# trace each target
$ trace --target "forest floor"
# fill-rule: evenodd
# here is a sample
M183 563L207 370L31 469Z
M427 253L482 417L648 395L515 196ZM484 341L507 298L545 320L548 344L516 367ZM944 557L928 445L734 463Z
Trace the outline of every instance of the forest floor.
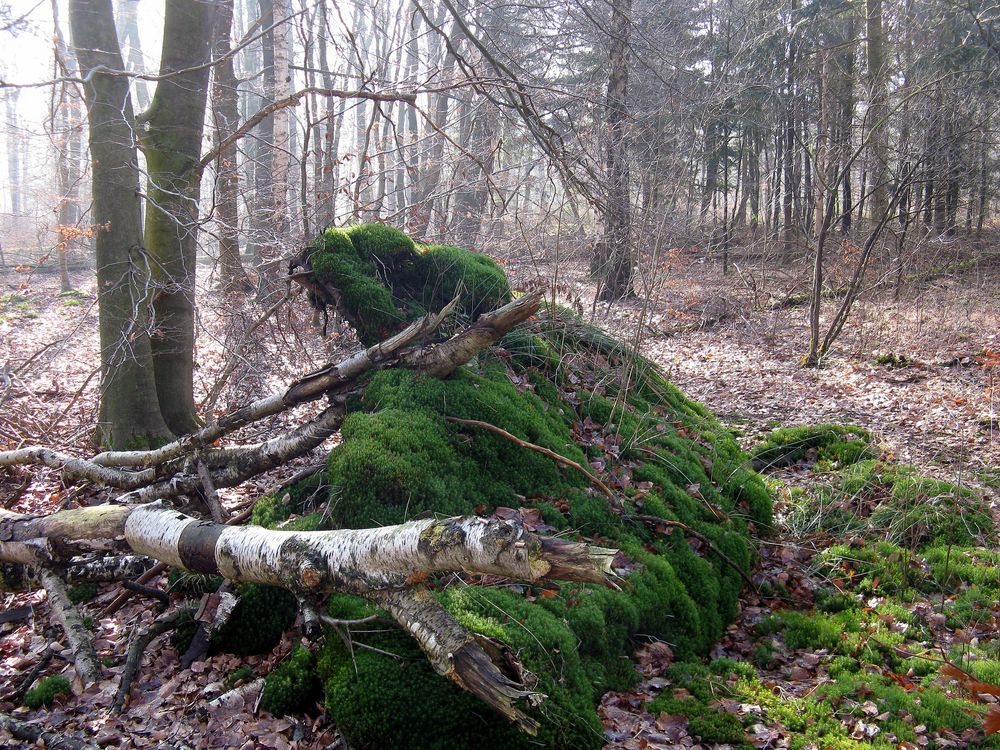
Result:
M972 260L943 247L941 268L927 268L904 285L896 302L889 287L864 295L824 368L802 370L797 364L808 343L807 307L794 304L806 281L775 266L740 266L727 276L685 251L672 253L642 280L645 300L595 306L580 263L560 268L559 297L616 335L630 339L691 397L710 406L750 449L774 428L827 423L856 424L870 430L878 459L859 468L821 459L815 450L769 478L778 500L779 532L762 544L756 592L746 592L742 615L713 653L748 666L717 660L709 667L673 663L668 648L648 646L635 655L644 680L633 692L607 694L602 707L610 747L914 747L981 747L984 707L997 698L961 675L945 685L941 659L970 670L987 685L1000 683L997 631L1000 626L1000 556L953 532L944 557L927 534L892 536L866 521L876 505L893 494L893 467L904 465L980 494L995 525L983 538L997 540L1000 468L1000 262ZM96 413L97 316L89 273L74 277L79 293L59 295L55 275L0 274L0 449L43 442L86 454ZM150 748L168 741L208 747L240 747L250 735L268 747L324 747L336 732L322 723L256 716L250 708L209 710L204 701L221 691L238 660L222 654L182 672L166 637L151 651L135 689L148 697L117 719L97 710L113 698L113 679L55 705L45 722L61 732L83 728L97 743ZM317 336L302 303L281 310L243 339L265 307L208 294L203 296L197 389L204 396L237 351L236 365L213 409L221 413L275 389L351 347L352 335ZM0 624L0 681L11 687L50 642L56 672L64 647L39 619ZM91 503L101 496L98 490L67 491L49 474L28 482L26 476L0 478L0 503L16 511L48 512L75 498ZM114 617L94 621L98 648L110 661L123 655L130 634L155 616L148 605L134 600ZM230 508L242 505L294 472L293 465L224 495ZM241 660L264 674L292 647L289 639L269 655ZM556 276L553 267L507 263L513 279ZM94 616L117 592L107 587L85 609ZM41 603L38 595L5 598L7 608ZM0 711L19 711L7 688L0 692ZM833 288L844 278L849 259L830 273ZM918 481L915 502L929 494ZM850 472L868 471L860 486ZM824 304L826 318L838 299Z

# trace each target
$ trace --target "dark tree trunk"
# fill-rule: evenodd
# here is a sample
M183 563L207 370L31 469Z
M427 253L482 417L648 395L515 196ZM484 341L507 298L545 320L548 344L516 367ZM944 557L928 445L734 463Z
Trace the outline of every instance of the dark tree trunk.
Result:
M148 270L150 263L143 250L137 157L133 137L136 132L127 78L110 72L124 69L115 31L111 0L72 0L69 6L72 35L81 73L87 81L84 90L88 110L93 188L93 222L105 228L96 233L97 282L100 293L99 316L101 359L99 434L101 442L118 447L147 446L167 439L170 435L159 409L155 386L149 330Z
M238 212L239 176L237 147L236 142L221 150L216 160L215 199L219 241L219 257L220 285L223 291L235 291L243 288L247 281L246 273L240 259ZM213 54L217 60L212 89L212 103L216 145L220 144L236 130L239 121L237 81L230 52L233 15L233 0L220 0Z
M152 341L157 392L161 412L170 430L180 435L198 427L193 393L196 250L201 172L199 164L206 107L209 69L217 5L199 0L171 0L166 7L160 75L168 75L159 81L145 123L141 143L148 167L149 182L145 229L145 245L153 259L155 331Z
M612 0L611 9L609 72L607 95L607 130L605 152L606 205L604 212L604 237L596 252L597 268L600 281L600 298L608 302L632 295L632 285L634 258L631 242L631 211L629 170L626 137L628 111L627 106L627 94L631 23L631 0Z

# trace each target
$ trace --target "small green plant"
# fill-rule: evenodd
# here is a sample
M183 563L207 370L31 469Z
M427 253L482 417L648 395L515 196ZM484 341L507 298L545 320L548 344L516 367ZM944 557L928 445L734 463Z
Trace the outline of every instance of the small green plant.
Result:
M24 705L32 709L37 709L43 706L52 706L57 696L71 694L70 683L64 676L49 676L38 681L35 686L28 690L24 697Z
M227 676L225 683L227 688L231 689L235 687L240 683L248 680L253 677L253 672L251 668L247 666L242 666L235 670Z
M830 424L825 425L783 428L775 429L764 441L751 450L751 459L755 469L764 470L788 466L815 454L816 461L845 466L870 458L874 455L871 445L872 436L868 431L856 426Z
M75 604L81 604L90 601L97 595L98 589L96 584L92 583L86 583L75 586L69 588L67 593L71 602Z

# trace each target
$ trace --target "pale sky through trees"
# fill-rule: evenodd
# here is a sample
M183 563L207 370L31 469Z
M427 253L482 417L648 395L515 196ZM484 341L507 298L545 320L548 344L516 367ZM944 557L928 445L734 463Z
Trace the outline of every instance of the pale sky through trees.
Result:
M50 86L26 86L53 80L55 73L52 48L53 30L52 8L49 0L14 0L10 4L12 18L25 18L24 26L15 33L5 32L0 40L0 79L7 83L20 85L17 95L18 134L22 158L29 158L28 212L41 219L52 211L52 200L46 194L50 187L55 153L48 145L44 124L48 115L52 91ZM142 0L138 5L140 33L146 70L156 71L162 39L163 2L159 0ZM60 0L58 7L62 33L67 45L71 45L67 2ZM10 212L10 194L5 173L2 182L4 189L0 191L0 212ZM0 137L0 163L6 163L9 140ZM10 96L8 89L0 89L0 96Z

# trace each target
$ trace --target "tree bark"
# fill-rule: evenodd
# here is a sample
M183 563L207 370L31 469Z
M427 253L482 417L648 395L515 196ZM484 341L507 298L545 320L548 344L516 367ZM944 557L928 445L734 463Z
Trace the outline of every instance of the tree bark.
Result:
M604 235L596 254L597 270L600 281L600 299L613 301L633 294L632 286L634 259L631 241L631 203L629 169L626 137L628 113L627 101L628 71L630 58L631 0L612 0L611 7L610 43L605 155L606 204L603 217Z
M869 110L867 116L869 122L871 166L872 201L872 214L877 222L884 213L888 199L888 107L886 42L883 27L882 0L865 0L869 99Z
M216 217L219 239L220 288L226 292L238 291L248 283L246 272L240 259L238 200L239 178L237 144L233 142L219 150L215 165ZM215 68L212 90L212 106L215 129L215 142L217 148L233 135L238 125L238 92L233 60L230 55L234 0L221 0L218 5L219 15L216 24L214 55L218 61Z
M194 299L201 171L199 165L207 98L209 67L204 64L210 60L217 4L200 0L174 0L166 5L160 72L167 77L159 80L150 109L142 118L141 145L148 165L149 183L144 242L154 261L152 276L156 287L153 297L154 315L153 358L158 400L165 423L176 434L185 434L198 426L193 391L195 333Z
M84 90L88 111L93 188L93 218L98 228L96 238L97 283L100 295L99 316L101 364L99 439L112 447L142 447L168 438L170 434L160 412L156 396L149 331L149 260L143 249L136 146L133 138L135 126L127 78L114 73L124 68L117 41L110 0L74 0L69 4L72 35L81 72L87 81Z

